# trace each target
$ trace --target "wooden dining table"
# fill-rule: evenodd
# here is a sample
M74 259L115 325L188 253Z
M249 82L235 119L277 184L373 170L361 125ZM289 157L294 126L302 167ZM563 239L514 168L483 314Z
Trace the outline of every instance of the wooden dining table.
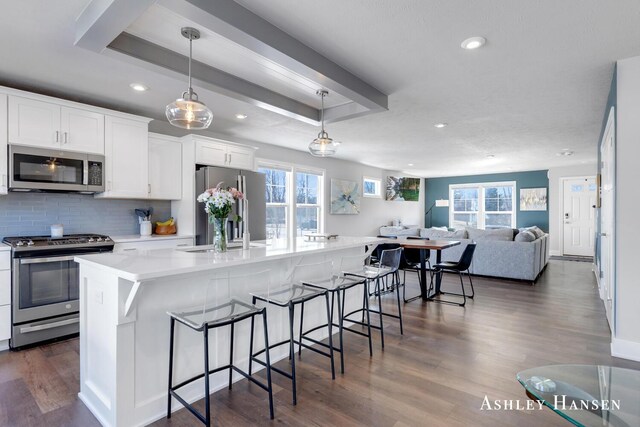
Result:
M441 279L441 275L436 276L435 290L432 295L428 295L426 262L427 258L427 251L432 250L436 251L436 263L441 263L442 250L455 246L460 245L461 241L438 240L416 239L399 238L395 239L389 239L388 243L397 244L406 249L419 249L420 268L419 272L420 276L420 295L410 299L410 301L420 298L427 300L439 294L440 294Z

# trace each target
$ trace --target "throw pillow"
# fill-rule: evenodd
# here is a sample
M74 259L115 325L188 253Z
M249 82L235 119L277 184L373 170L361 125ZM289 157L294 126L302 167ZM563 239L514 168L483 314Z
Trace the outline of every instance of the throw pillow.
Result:
M515 237L514 241L519 242L532 242L537 239L536 238L535 234L529 230L525 230L518 233Z
M536 226L532 226L530 227L526 227L520 230L523 231L528 231L532 232L537 238L543 237L542 236L546 233L538 227Z
M466 230L449 231L445 229L445 230L433 228L425 228L420 230L420 237L427 238L432 240L442 238L449 239L447 238L462 239L467 239L467 234Z

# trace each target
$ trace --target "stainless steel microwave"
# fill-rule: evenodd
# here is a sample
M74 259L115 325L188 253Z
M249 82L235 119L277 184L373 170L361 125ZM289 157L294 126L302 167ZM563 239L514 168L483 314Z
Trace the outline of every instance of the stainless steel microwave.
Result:
M70 152L48 149L10 145L9 150L9 190L18 192L23 191L41 191L90 193L103 192L105 188L105 156L91 154Z

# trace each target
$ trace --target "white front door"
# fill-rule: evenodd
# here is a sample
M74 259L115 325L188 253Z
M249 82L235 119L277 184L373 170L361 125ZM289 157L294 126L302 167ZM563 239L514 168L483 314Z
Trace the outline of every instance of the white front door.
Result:
M595 214L596 194L597 196L595 177L587 178L570 178L564 180L563 193L563 199L564 209L563 216L564 230L563 255L594 256L595 226Z

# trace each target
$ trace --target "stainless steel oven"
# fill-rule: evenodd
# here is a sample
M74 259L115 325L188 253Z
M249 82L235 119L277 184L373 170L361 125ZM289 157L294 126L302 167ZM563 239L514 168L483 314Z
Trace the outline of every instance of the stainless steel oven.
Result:
M69 152L47 149L10 145L9 150L9 191L48 191L94 193L104 191L105 156L89 154Z
M79 330L79 282L78 265L74 261L74 256L81 254L112 251L113 243L107 236L89 235L75 235L56 239L45 237L23 237L5 238L4 242L12 246L12 327L11 348L17 348L60 337L77 334Z

